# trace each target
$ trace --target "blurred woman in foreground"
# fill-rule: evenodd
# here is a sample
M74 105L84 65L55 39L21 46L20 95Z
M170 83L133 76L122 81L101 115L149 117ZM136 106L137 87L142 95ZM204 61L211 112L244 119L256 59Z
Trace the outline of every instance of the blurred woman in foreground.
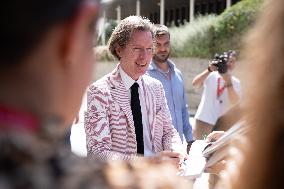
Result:
M223 178L222 181L217 188L252 189L258 189L277 188L281 186L284 175L284 103L284 8L284 0L267 0L264 5L264 9L255 27L248 37L244 51L245 77L242 77L245 91L244 96L244 117L246 124L250 129L246 139L241 141L240 148L232 148L231 150L234 154L234 160L228 162L228 169L221 174Z

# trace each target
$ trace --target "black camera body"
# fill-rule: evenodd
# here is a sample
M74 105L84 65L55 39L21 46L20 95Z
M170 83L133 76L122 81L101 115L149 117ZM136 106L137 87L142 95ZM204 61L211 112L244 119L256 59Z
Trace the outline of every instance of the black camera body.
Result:
M226 53L219 55L220 54L215 54L213 61L212 59L212 64L217 67L218 72L221 74L225 74L228 70L227 61L228 63L228 57L227 53Z

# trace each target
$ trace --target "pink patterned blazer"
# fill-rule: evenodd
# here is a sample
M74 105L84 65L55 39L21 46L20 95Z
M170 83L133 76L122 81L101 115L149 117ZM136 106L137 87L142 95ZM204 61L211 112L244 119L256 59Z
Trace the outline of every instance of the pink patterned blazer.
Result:
M121 78L118 67L111 73L105 76L91 85L88 90L87 95L87 110L85 113L85 126L87 149L88 155L93 155L103 160L114 159L127 160L134 159L137 153L135 129L129 97ZM170 113L167 104L162 84L157 80L146 75L142 75L142 80L144 91L146 108L149 120L151 134L150 135L153 150L157 153L166 150L172 149L172 147L181 145L181 141L176 130L172 124Z

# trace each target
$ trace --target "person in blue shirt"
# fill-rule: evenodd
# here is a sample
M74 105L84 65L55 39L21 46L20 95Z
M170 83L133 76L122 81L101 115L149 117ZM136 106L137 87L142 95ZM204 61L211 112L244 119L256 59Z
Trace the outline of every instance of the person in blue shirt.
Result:
M164 25L155 25L153 29L154 37L154 47L153 58L151 62L147 72L150 76L159 80L163 85L168 105L171 115L173 124L176 129L177 130L182 141L188 143L188 151L190 148L191 144L193 141L192 133L192 129L191 125L189 121L189 112L187 100L187 95L186 97L182 74L181 72L169 58L171 49L170 40L170 34L168 28Z

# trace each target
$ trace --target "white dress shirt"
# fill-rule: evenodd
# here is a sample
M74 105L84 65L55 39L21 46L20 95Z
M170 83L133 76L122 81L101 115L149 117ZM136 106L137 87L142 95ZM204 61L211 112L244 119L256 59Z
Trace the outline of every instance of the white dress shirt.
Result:
M124 70L120 67L119 66L119 71L123 82L127 91L129 98L129 103L131 103L131 91L130 89L132 85L136 82L138 83L139 87L138 91L139 95L140 104L141 108L142 118L143 130L144 150L144 156L154 156L155 154L155 152L153 150L153 146L151 140L152 142L150 131L149 122L148 118L147 113L145 102L144 93L142 82L142 77L139 77L139 79L137 81L133 80L130 76L126 74Z

